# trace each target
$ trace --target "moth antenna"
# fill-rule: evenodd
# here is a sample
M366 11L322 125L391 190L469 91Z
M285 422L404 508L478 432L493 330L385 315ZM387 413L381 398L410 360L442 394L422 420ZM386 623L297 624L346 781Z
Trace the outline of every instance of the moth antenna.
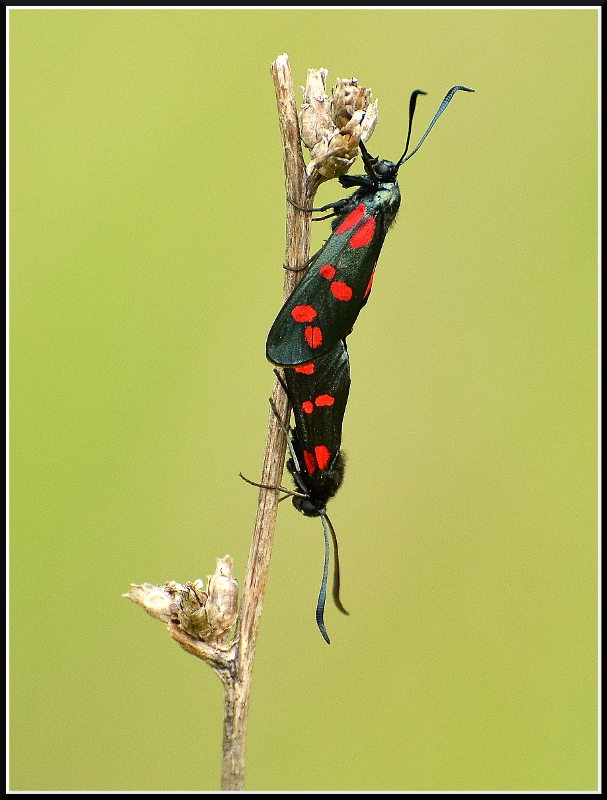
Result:
M409 117L408 130L405 151L397 163L397 169L403 161L408 150L412 131L412 124L416 106L417 98L420 95L426 95L427 93L421 90L415 90L411 95L409 103ZM378 182L378 177L374 169L374 165L378 162L378 158L372 158L361 140L359 147L361 151L363 162L365 166L365 170L371 179L376 183Z
M418 144L412 152L405 158L406 150L405 152L397 164L397 168L403 163L411 158L419 149L438 119L447 107L456 92L460 90L468 92L473 92L475 90L459 85L450 89L440 106L428 128Z
M329 539L329 534L326 522L326 514L321 515L325 541L325 554L323 576L315 615L317 624L320 631L327 644L330 644L330 640L324 624L324 612L326 597L327 582L330 550Z
M343 606L340 599L340 571L338 545L336 534L332 524L328 516L325 514L320 517L326 521L333 540L334 558L334 566L333 583L332 596L336 606L344 615L349 615L349 613Z
M420 90L415 90L411 95L409 103L409 117L408 130L405 149L402 156L397 163L397 169L403 161L408 151L412 130L412 125L417 101L418 95L426 95L427 92Z

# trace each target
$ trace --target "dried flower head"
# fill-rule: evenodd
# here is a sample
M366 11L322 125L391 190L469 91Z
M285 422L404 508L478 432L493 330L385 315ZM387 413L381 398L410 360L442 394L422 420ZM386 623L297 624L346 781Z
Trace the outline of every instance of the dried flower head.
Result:
M176 623L191 636L206 642L220 641L233 626L237 612L238 583L232 572L232 558L228 555L222 559L218 559L215 573L211 576L207 576L207 586L205 590L204 580L198 579L183 585L173 581L166 582L162 587L146 583L142 585L133 585L130 591L124 595L143 607L149 614L166 623Z
M214 632L214 637L220 637L230 630L236 618L238 601L238 583L232 572L232 560L229 555L222 559L217 559L217 565L215 573L208 577L207 592L208 596L206 607L208 618Z
M332 90L332 100L326 94L327 69L309 70L300 117L303 143L311 152L311 160L307 167L309 177L316 169L325 179L337 177L350 169L359 153L358 148L360 141L365 142L369 139L376 125L378 113L378 101L371 102L371 90L358 85L357 79L338 79Z

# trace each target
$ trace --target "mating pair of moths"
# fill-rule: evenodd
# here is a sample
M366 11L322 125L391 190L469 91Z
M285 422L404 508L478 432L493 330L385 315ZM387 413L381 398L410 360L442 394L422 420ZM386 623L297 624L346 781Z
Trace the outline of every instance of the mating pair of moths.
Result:
M344 188L356 188L351 196L311 211L332 211L332 233L322 248L312 259L305 276L284 304L269 332L266 347L267 358L274 364L283 368L285 389L293 408L295 424L290 433L288 469L296 484L293 505L306 516L321 517L325 539L325 558L323 576L316 612L316 622L326 642L330 643L323 620L329 560L329 532L334 543L334 569L333 598L339 610L347 614L339 599L339 562L336 535L326 512L326 503L338 490L343 480L344 458L340 450L342 425L350 386L349 358L345 341L370 293L375 269L385 237L396 216L401 200L397 179L399 167L415 154L457 91L474 91L463 86L455 86L447 94L417 147L407 156L413 116L419 91L414 91L410 98L408 135L404 153L396 163L371 157L361 141L360 148L366 174L357 176L344 175L338 179Z

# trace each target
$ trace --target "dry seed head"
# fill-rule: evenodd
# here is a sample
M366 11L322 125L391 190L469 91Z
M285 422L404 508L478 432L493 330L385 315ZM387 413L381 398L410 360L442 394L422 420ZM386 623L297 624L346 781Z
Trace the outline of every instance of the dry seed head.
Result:
M209 596L203 591L204 583L200 578L192 583L188 582L175 596L174 609L174 614L180 626L193 637L204 641L210 638L213 633L213 627L209 620L206 605Z
M214 638L219 638L231 628L236 618L238 595L238 582L232 573L232 560L229 555L222 559L217 559L217 567L213 576L209 576L207 588L208 598L206 606L208 617L213 629Z
M333 99L332 104L332 118L336 127L341 128L345 127L357 111L365 111L370 104L371 100L372 91L364 87L358 87L357 79L353 78L351 79L338 79L332 90Z
M167 592L165 587L145 583L142 585L131 584L132 587L130 591L122 596L130 599L144 608L144 610L152 616L168 624L172 619L171 605L173 598L171 594Z
M371 90L358 85L357 79L339 79L333 88L331 101L325 94L327 70L309 70L308 83L304 92L304 102L301 113L302 140L307 148L311 150L311 160L307 167L309 177L315 169L326 179L337 177L348 171L358 155L358 146L360 141L366 142L373 132L377 119L378 112L377 101L371 102Z
M221 640L232 627L237 616L238 583L232 572L232 558L228 555L222 559L218 559L215 573L207 578L207 588L201 578L183 585L174 581L170 581L161 586L146 583L142 585L133 585L130 591L124 595L143 607L149 614L166 623L172 622L177 624L192 637L206 642Z
M324 138L330 136L335 127L331 119L331 101L326 92L326 79L328 75L328 70L321 68L316 70L309 69L306 86L303 90L303 102L301 106L300 118L301 136L305 147L310 150Z

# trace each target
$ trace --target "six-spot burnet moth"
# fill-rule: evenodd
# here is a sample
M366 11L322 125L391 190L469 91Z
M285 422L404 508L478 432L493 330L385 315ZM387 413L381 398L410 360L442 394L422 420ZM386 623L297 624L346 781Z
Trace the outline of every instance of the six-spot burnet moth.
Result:
M397 177L399 167L416 153L457 91L475 91L463 86L455 86L447 94L417 147L407 156L413 116L418 95L425 92L415 91L410 97L409 126L405 151L397 163L371 157L361 141L360 146L366 175L343 175L338 179L344 188L359 187L349 197L310 211L331 211L336 218L332 221L332 233L322 248L313 258L305 276L285 303L271 327L266 344L266 358L278 366L293 367L314 361L326 355L338 342L349 334L360 311L366 303L370 293L376 264L387 233L396 216L401 200Z
M326 503L338 491L343 479L345 459L341 449L342 426L350 385L349 359L345 342L341 340L327 356L319 361L284 370L285 387L293 408L295 423L290 436L291 455L286 466L293 478L299 494L293 497L293 506L307 516L321 518L325 539L325 555L323 577L316 612L316 621L325 640L330 643L324 623L324 611L329 560L329 532L333 541L333 598L338 609L345 614L349 613L342 606L339 596L340 576L338 546L335 532L326 512Z
M343 480L344 457L340 450L342 425L350 386L349 361L345 341L370 293L375 269L385 237L397 214L401 198L397 177L400 166L415 154L457 91L475 91L463 86L455 86L447 94L427 130L414 150L407 156L416 101L421 91L412 92L409 109L409 124L405 151L397 163L371 157L361 141L360 146L366 174L359 176L343 175L339 180L344 188L356 188L350 197L313 210L321 212L331 210L333 232L321 250L312 258L306 275L285 303L273 324L266 343L267 359L284 369L284 386L293 407L295 426L291 431L289 444L291 455L286 465L299 491L292 500L296 508L307 516L320 516L323 525L325 540L325 558L323 576L316 612L317 624L325 640L330 643L323 620L329 559L329 533L334 543L334 581L333 596L338 609L347 614L339 599L339 561L336 535L326 512L326 503L338 490Z

